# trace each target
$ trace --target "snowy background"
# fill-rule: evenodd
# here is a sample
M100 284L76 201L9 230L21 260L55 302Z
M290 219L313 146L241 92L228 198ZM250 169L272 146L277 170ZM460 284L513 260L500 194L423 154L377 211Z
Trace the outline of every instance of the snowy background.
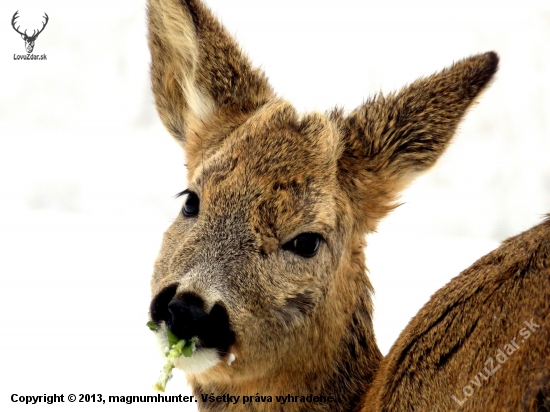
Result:
M0 4L0 316L2 328L0 358L0 409L4 411L53 410L49 405L26 406L9 402L10 395L62 394L142 395L155 393L151 388L163 363L150 332L145 327L149 302L149 279L162 234L181 207L171 196L186 188L183 154L161 125L154 108L148 77L149 57L146 43L145 4L137 1L97 2L3 0ZM433 171L419 179L403 196L404 204L381 225L378 233L368 239L367 259L376 291L376 334L385 353L402 328L434 291L507 237L535 225L550 208L550 2L338 1L297 1L209 0L209 4L254 60L265 69L275 89L302 110L323 110L339 105L351 110L376 91L389 92L471 54L495 49L501 56L501 67L495 82L468 116L452 146ZM13 54L25 54L24 42L9 24L17 9L22 27L40 27L42 13L47 11L51 21L37 40L34 54L47 54L47 61L15 61ZM54 410L147 411L153 405L64 404ZM183 377L179 373L168 389L168 394L187 393ZM154 405L155 410L174 410L171 405ZM180 410L193 410L194 405L179 405Z

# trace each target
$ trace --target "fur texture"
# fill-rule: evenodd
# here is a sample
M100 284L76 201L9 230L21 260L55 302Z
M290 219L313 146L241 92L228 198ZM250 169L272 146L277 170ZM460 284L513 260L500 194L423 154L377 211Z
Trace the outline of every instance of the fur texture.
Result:
M200 1L149 0L149 44L152 56L151 75L157 109L165 127L184 148L187 160L189 189L200 199L200 213L192 217L181 214L166 232L151 282L153 301L152 316L167 312L158 302L191 295L206 313L217 308L226 311L234 341L228 351L218 350L219 363L201 373L186 372L195 394L271 395L274 402L231 405L224 402L199 402L200 410L352 411L371 384L382 357L376 344L372 323L372 287L365 271L364 238L393 207L400 191L419 173L432 166L448 145L462 116L497 71L498 57L492 52L462 60L440 73L417 81L396 94L375 97L348 115L339 110L301 115L285 100L275 95L262 71L254 69L234 41ZM288 248L299 234L316 234L321 240L316 255L304 258ZM275 395L333 395L332 402L275 404ZM228 365L232 353L237 358Z

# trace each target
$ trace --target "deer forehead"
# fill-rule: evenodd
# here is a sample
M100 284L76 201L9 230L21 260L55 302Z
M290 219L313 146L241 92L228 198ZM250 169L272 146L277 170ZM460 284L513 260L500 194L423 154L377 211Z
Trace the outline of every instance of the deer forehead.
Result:
M232 126L229 131L223 127L231 123L231 118L221 128L219 124L211 124L205 121L202 128L192 124L187 147L199 147L199 150L186 150L192 164L190 172L191 177L201 173L213 163L219 162L221 158L231 158L247 168L249 172L257 172L265 175L266 168L285 169L287 177L299 170L301 163L308 162L312 165L335 165L341 152L341 139L335 126L325 114L317 113L308 114L300 117L289 103L283 100L275 100L265 104L253 113ZM298 169L294 169L289 165L297 165Z
M204 159L198 158L196 170L190 170L189 187L200 194L202 212L211 215L239 215L253 225L254 232L283 241L296 232L313 231L328 234L335 226L335 199L339 190L337 182L337 166L339 154L339 138L337 130L324 114L312 114L299 118L293 108L285 102L276 102L260 110L229 134L218 147L208 153L203 153Z

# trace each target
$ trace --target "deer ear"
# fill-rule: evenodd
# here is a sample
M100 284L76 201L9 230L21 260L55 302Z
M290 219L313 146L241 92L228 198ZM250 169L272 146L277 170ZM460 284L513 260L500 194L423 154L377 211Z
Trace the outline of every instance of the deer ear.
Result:
M250 114L274 96L265 76L261 71L253 69L248 59L241 51L233 39L200 1L192 0L149 0L148 9L149 33L149 45L152 57L151 72L153 90L157 109L164 124L173 137L184 145L189 163L201 152L215 145L232 129L245 121Z
M497 70L499 58L495 52L489 52L463 60L437 74L415 82L398 93L385 97L379 96L361 106L345 118L338 110L332 114L341 131L344 141L344 151L339 163L343 186L354 201L364 221L379 219L395 207L395 200L399 192L413 179L414 175L431 167L445 150L454 134L459 123L474 100L487 85Z

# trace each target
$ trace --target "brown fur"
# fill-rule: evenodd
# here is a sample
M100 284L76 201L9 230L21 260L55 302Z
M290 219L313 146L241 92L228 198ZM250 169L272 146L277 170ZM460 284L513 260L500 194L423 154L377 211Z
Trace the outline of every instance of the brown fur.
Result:
M208 309L217 303L225 306L237 340L231 349L237 360L229 367L224 361L202 373L186 375L195 393L243 395L333 395L335 403L258 403L232 406L225 403L199 403L200 410L236 410L341 411L352 410L370 385L382 358L375 341L372 323L372 287L366 273L364 258L364 236L394 207L397 195L416 175L432 166L447 146L465 112L496 72L498 57L491 52L460 61L441 73L419 80L396 94L376 97L346 116L341 110L300 116L289 103L275 95L263 73L253 68L233 40L200 1L149 0L149 43L152 56L151 75L158 113L170 134L183 145L187 160L189 188L200 197L200 214L194 218L179 216L165 234L151 283L153 297L169 285L177 285L177 293L190 292L203 298ZM282 248L285 243L304 232L319 233L324 239L316 256L306 259Z
M499 248L480 259L436 293L411 321L402 333L383 362L371 390L363 399L364 405L361 411L494 411L550 411L550 218L543 223L506 241ZM503 350L504 356L497 351Z

